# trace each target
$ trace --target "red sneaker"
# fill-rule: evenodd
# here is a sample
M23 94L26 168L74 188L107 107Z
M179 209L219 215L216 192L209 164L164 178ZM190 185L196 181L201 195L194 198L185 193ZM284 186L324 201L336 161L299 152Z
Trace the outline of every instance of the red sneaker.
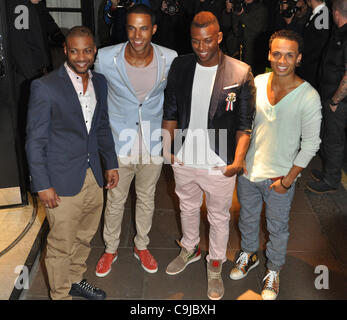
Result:
M135 246L134 251L134 255L137 259L141 261L141 265L144 270L150 273L154 273L158 271L158 266L156 261L153 256L152 256L148 250L138 250Z
M115 254L108 253L104 253L102 257L99 260L96 267L96 276L100 277L104 277L108 275L110 272L112 263L116 261L118 257L117 251Z

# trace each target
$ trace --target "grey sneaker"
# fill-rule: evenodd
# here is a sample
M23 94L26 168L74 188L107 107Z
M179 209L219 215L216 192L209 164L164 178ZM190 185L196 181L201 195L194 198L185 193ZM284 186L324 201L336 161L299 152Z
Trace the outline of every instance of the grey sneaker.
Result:
M279 276L279 272L273 271L268 269L266 275L263 280L264 281L264 285L261 294L262 299L265 300L274 300L276 299L279 292L279 281L280 283Z
M248 272L254 268L259 265L259 260L256 254L257 253L247 253L242 250L241 250L235 266L231 271L230 274L230 278L234 280L238 280L243 278L247 276Z
M201 252L199 247L197 244L196 246L193 250L189 250L189 251L181 245L179 241L177 241L181 248L180 254L171 262L169 264L166 269L166 273L170 275L175 275L181 272L185 269L187 265L193 262L200 260L201 256Z
M208 287L208 289L207 294L209 299L214 300L219 300L223 297L224 293L224 286L221 274L222 270L222 261L220 260L210 260L207 265Z

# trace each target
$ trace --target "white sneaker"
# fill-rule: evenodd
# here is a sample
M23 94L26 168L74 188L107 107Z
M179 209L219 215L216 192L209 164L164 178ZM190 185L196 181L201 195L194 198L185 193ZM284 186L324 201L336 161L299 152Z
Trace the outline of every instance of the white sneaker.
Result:
M254 268L259 265L259 260L256 254L257 253L247 253L241 250L235 266L231 271L230 274L230 278L234 280L238 280L243 278L247 276L248 272Z
M266 275L263 280L265 282L263 288L261 295L262 299L265 300L274 300L277 298L279 291L279 272L273 271L268 269Z

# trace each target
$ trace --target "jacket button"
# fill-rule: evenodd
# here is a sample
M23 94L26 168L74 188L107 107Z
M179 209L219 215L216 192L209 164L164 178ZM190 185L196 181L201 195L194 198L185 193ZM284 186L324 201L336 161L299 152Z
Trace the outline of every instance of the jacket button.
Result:
M139 122L136 122L136 125L139 125Z

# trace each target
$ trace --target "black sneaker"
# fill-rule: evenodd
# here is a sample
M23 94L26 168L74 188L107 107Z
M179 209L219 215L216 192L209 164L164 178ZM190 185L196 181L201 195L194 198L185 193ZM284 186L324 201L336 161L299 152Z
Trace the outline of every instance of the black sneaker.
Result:
M306 184L306 188L312 192L319 194L331 192L335 192L337 189L332 187L322 180L320 181L311 181Z
M311 177L316 181L321 181L324 177L323 172L317 169L312 169L311 172Z
M243 278L247 276L248 272L254 268L259 265L259 260L256 254L257 253L247 253L242 250L241 250L235 266L231 271L230 274L230 278L234 280L238 280Z
M83 297L90 300L104 300L106 297L106 293L102 290L89 284L85 278L81 282L72 284L69 294L72 296Z

